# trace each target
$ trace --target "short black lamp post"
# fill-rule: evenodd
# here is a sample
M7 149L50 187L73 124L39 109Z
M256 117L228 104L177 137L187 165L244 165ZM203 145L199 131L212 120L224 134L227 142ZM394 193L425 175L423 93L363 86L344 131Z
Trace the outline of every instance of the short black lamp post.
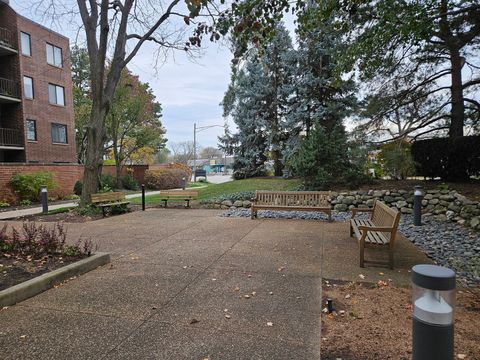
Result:
M145 186L143 183L141 186L141 191L142 207L142 211L145 211Z
M413 345L412 356L413 360L452 360L454 353L454 320L455 298L455 271L444 267L433 265L423 265L415 265L412 269L412 277L413 331Z
M47 214L48 212L48 193L47 186L43 185L40 188L41 201L42 205L42 212L43 214Z
M186 177L183 177L182 180L182 189L185 190L186 186Z
M413 211L414 225L417 226L421 226L422 224L421 222L422 202L424 195L421 186L415 186L414 189L414 206Z

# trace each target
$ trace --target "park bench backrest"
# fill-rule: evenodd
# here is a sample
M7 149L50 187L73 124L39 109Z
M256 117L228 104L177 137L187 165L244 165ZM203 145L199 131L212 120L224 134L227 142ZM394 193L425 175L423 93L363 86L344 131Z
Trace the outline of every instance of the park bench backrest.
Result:
M92 194L91 197L92 203L100 203L116 201L121 201L125 200L125 194L122 192L108 192L106 193L102 193Z
M377 226L391 227L397 230L400 217L400 212L397 211L391 208L384 203L380 201L375 201L374 207L371 219L373 223ZM385 233L386 237L390 237L390 233Z
M160 197L165 196L192 197L197 197L198 195L198 191L192 190L169 190L171 191L166 190L162 190L161 192L160 190Z
M330 193L327 191L284 191L280 192L270 191L256 191L255 199L257 204L269 205L268 204L283 206L298 206L321 207L329 207Z

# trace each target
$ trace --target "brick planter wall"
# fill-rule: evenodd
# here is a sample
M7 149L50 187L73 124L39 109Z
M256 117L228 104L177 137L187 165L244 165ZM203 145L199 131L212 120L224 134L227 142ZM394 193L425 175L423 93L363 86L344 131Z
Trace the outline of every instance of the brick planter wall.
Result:
M5 164L0 164L0 201L5 201L11 204L15 204L18 200L14 191L10 185L10 181L13 175L20 172L26 172L30 173L35 172L46 172L46 171L54 173L54 178L58 186L56 189L49 189L49 193L54 196L61 197L72 194L74 185L76 181L82 178L83 174L83 166L75 164L36 164L14 163Z

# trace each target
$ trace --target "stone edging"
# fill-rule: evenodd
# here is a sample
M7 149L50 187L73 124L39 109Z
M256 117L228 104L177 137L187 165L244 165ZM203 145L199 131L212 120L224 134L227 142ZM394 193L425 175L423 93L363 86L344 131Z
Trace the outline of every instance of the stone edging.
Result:
M83 274L110 262L110 253L96 253L96 254L76 262L47 273L11 287L4 290L0 291L0 307L10 306L36 295L71 277Z
M430 189L425 191L425 195L422 201L422 211L424 215L433 215L437 220L457 222L462 225L468 226L476 230L480 230L480 202L475 202L468 199L454 190L434 190ZM347 211L355 207L369 207L373 206L374 200L379 199L404 214L412 214L413 210L413 189L409 190L377 190L361 191L331 192L331 209L341 212ZM247 200L214 200L203 201L203 207L220 209L241 208L250 208L251 202Z

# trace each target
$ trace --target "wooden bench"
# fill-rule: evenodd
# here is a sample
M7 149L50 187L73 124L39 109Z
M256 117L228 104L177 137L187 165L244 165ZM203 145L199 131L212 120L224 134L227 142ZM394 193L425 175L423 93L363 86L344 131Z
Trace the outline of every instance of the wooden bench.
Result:
M330 192L324 191L256 191L255 196L252 200L251 209L251 218L254 219L257 217L257 212L259 209L272 210L295 211L320 211L326 213L328 216L330 222L331 220Z
M376 200L372 209L364 208L358 208L352 209L352 218L350 222L350 236L355 236L359 242L360 250L360 267L364 267L365 260L364 257L365 248L387 248L389 255L388 265L392 270L394 265L393 251L394 251L395 240L400 218L400 213L378 200ZM371 212L371 219L356 219L355 217L358 212ZM368 261L372 263L378 263L375 261Z
M106 193L99 193L91 195L91 200L92 204L102 209L102 213L105 218L105 209L113 206L122 205L127 205L131 202L127 201L123 192L108 192Z
M160 191L160 200L164 202L164 206L166 209L167 205L167 201L184 201L186 202L185 207L190 207L190 201L196 199L198 196L198 191L192 190L174 190L168 191Z

